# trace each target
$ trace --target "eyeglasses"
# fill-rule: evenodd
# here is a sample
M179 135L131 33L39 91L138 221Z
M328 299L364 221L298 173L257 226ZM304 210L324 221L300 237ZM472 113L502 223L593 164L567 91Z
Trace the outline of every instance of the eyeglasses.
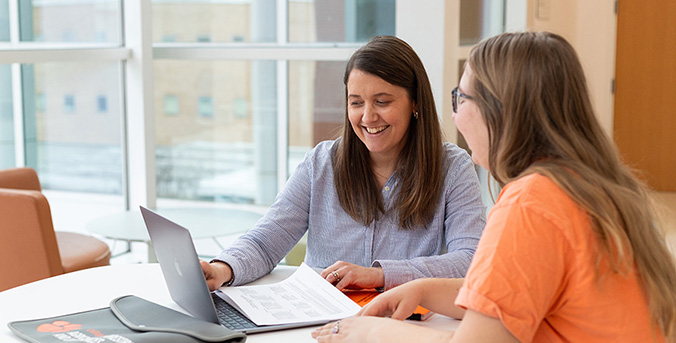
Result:
M473 97L470 96L459 91L458 87L456 87L451 91L452 97L452 109L454 113L457 113L457 109L460 104L464 101L460 99L463 98L469 100L473 100Z

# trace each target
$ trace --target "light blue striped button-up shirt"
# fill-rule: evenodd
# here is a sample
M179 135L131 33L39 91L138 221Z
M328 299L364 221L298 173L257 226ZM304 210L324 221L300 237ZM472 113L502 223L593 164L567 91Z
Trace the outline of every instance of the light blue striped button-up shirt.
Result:
M300 164L267 212L253 227L219 255L215 259L226 262L232 267L235 277L233 285L240 285L254 280L270 272L307 231L308 235L305 263L314 268L325 268L339 260L363 266L381 266L384 272L385 290L416 278L429 277L464 277L473 256L485 223L485 207L482 203L478 179L469 155L464 150L450 143L444 143L444 189L433 218L427 227L418 227L408 230L399 229L395 211L389 209L377 220L366 226L350 217L343 209L336 194L333 179L332 157L338 144L337 140L322 142L306 154L304 161ZM382 192L386 209L394 198L401 175L395 172L386 182Z

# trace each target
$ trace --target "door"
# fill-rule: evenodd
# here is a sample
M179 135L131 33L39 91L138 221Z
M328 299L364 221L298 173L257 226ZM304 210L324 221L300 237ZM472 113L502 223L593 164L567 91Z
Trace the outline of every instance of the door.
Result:
M616 73L614 115L614 139L625 162L642 173L642 177L654 190L676 192L676 1L668 0L619 0L617 26Z

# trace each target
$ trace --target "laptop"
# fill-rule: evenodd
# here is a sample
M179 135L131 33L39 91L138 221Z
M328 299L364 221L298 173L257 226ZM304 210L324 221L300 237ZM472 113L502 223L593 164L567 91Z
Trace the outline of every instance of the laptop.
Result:
M196 318L221 325L235 331L247 333L257 333L322 324L316 322L258 326L216 294L209 291L190 233L187 229L140 205L141 212L153 246L171 297L176 303Z

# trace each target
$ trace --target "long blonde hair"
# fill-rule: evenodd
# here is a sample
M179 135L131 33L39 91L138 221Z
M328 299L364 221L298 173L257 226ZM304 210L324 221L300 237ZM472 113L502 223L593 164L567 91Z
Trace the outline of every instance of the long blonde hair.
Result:
M524 175L536 173L549 177L588 213L594 231L600 242L601 251L596 262L597 267L604 256L609 261L612 272L626 273L636 266L649 302L652 318L669 342L676 342L676 293L673 287L676 283L676 265L661 233L646 188L621 161L615 146L600 126L593 111L583 71L574 49L564 38L555 34L543 32L507 33L485 40L472 49L468 62L473 74L470 85L474 99L482 114L489 131L489 165L491 173L501 186Z

